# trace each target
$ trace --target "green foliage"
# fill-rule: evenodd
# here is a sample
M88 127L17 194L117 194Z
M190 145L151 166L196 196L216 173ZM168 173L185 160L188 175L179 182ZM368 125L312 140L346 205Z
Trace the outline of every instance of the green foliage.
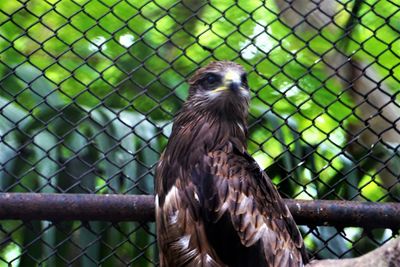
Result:
M382 179L367 152L356 157L345 152L348 135L347 127L355 120L352 100L346 90L326 72L321 56L335 49L342 43L343 30L336 26L325 27L317 36L309 31L298 35L278 17L279 10L273 1L225 1L208 4L192 0L178 2L170 0L144 1L81 0L49 1L0 1L0 136L0 187L3 192L42 192L147 194L153 192L153 168L170 132L171 120L188 94L186 80L199 66L213 60L233 60L244 65L248 72L253 95L251 106L249 150L286 196L305 199L361 199L373 201L390 201L382 184ZM12 231L11 239L0 249L0 267L11 261L12 266L32 266L36 263L45 266L60 266L83 251L85 255L76 260L75 266L120 266L126 261L138 266L152 265L147 259L155 258L154 239L154 225L90 223L63 223L62 229L47 222L32 224L32 229L8 221L4 226L6 231L0 233L3 240L7 231ZM348 44L347 52L370 63L376 62L379 73L394 91L399 89L400 70L399 13L396 4L386 1L368 0L360 7L360 19ZM308 235L305 242L322 257L332 256L318 250L323 244L313 235ZM352 5L350 1L337 16L337 24L346 25ZM343 254L348 245L343 238L334 237L335 254ZM327 229L319 231L325 238L335 234L336 230ZM362 234L358 229L352 240ZM56 246L59 255L51 254ZM388 238L379 232L377 238ZM40 232L41 241L36 240Z

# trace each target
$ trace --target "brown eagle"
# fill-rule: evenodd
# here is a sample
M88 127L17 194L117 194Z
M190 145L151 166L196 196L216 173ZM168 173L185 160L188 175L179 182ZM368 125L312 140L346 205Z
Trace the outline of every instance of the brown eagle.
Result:
M175 120L168 144L158 164L156 172L156 217L160 262L160 266L208 266L212 267L223 266L302 266L308 260L301 235L290 213L273 184L251 156L246 151L246 122L250 94L245 71L241 66L233 62L222 61L212 63L198 70L190 80L189 96Z

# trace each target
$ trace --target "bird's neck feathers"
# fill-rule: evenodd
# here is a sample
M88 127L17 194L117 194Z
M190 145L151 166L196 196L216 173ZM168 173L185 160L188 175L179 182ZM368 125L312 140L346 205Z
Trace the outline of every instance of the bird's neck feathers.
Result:
M188 164L195 163L199 156L212 150L222 149L229 144L233 145L241 151L246 151L246 142L247 128L246 117L233 114L226 116L222 114L218 114L203 110L200 115L197 110L183 109L178 115L175 120L172 132L167 149L170 150L168 154L174 157L174 155L187 156L183 159L174 158L170 160L176 160Z

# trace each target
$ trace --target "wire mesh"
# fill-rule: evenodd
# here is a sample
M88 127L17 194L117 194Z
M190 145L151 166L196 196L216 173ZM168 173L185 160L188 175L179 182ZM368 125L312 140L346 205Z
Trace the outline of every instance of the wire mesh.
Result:
M111 0L17 0L0 2L0 191L5 192L152 194L154 166L166 142L171 129L171 121L187 95L186 79L198 68L213 60L234 60L247 68L252 95L248 149L275 182L283 196L301 199L338 199L384 202L400 200L399 116L398 93L400 73L400 6L398 2L387 0L318 0L232 1L159 0L155 1ZM0 229L0 266L153 266L157 263L154 223L137 223L2 221ZM301 226L307 247L316 258L340 258L357 256L389 240L396 232L392 230Z

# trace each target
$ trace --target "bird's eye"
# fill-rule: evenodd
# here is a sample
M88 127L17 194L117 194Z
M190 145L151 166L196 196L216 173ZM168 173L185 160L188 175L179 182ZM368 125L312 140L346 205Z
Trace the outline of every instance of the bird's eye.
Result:
M247 87L248 86L247 75L247 73L246 75L245 73L241 75L241 83Z
M206 75L205 80L208 85L214 85L219 81L219 77L215 74L210 73Z

